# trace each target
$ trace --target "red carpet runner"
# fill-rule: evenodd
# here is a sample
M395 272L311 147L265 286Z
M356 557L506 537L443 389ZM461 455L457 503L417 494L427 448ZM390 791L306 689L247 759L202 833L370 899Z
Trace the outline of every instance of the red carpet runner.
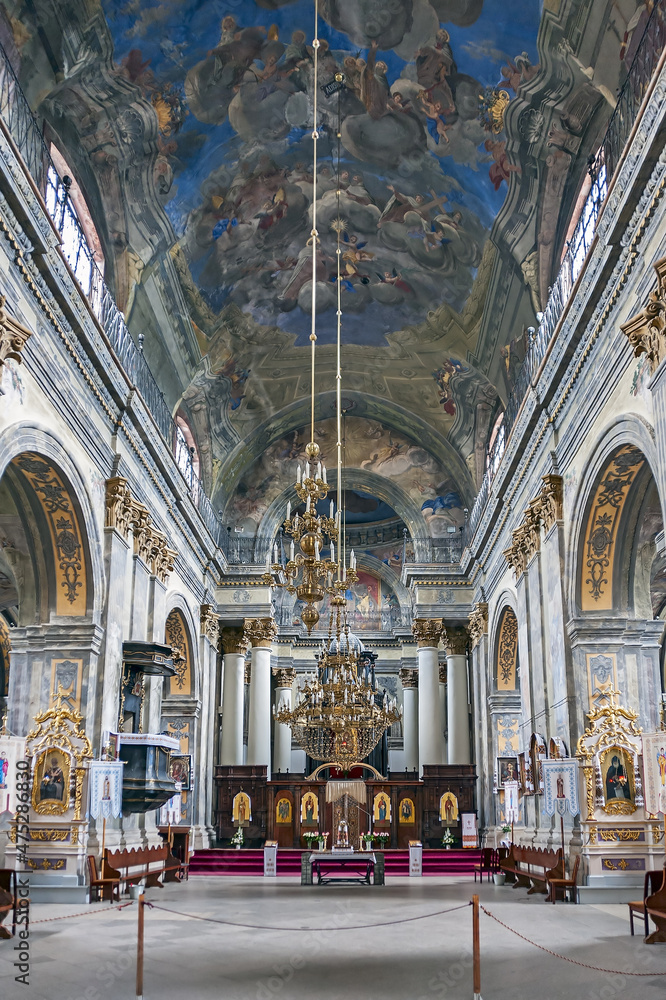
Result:
M195 851L191 859L189 873L193 875L236 876L263 876L263 849L245 849L237 850L232 848ZM481 852L477 850L451 850L423 849L423 876L451 876L472 875L474 865L479 863ZM277 857L277 875L300 877L302 850L280 848ZM385 876L407 876L409 872L408 850L385 850Z

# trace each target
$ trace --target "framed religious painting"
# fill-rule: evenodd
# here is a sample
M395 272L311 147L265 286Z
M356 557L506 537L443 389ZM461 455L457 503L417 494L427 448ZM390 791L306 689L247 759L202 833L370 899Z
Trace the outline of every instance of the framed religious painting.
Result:
M518 772L520 787L524 795L533 795L535 791L533 776L532 765L529 752L522 752L518 754Z
M276 814L275 821L279 824L292 824L292 802L286 796L282 796L277 800L276 807Z
M314 825L318 823L319 816L318 801L317 795L309 791L302 795L301 800L301 825Z
M243 791L239 791L234 797L232 805L232 822L241 826L249 824L252 820L251 807L251 801L249 795Z
M459 814L458 800L454 793L448 790L440 797L440 823L445 826L450 826L454 825L458 822Z
M406 798L401 799L398 807L399 819L400 824L415 824L415 811L413 799L405 797Z
M175 781L180 783L182 792L191 790L191 755L172 755L170 756L169 773L170 777Z
M548 758L547 746L544 738L539 733L532 733L530 740L529 757L532 769L535 792L540 794L543 793L544 785L542 767L542 761Z
M509 757L497 757L497 786L498 790L503 789L506 781L514 781L518 779L518 759L514 756Z
M376 794L374 798L373 811L373 818L375 823L379 823L390 822L391 818L391 804L389 796L386 792L381 791Z
M634 766L632 754L624 747L616 745L608 748L599 754L599 760L604 798L604 811L610 814L631 814L636 810L635 797L636 792Z
M59 748L50 748L45 750L38 756L33 776L32 803L36 812L40 814L60 815L66 813L69 808L69 795L71 764L71 756Z

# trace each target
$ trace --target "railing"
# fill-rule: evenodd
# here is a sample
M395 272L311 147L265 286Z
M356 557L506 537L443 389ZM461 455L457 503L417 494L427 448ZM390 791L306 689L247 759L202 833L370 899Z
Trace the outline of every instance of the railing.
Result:
M140 394L169 449L175 452L176 426L168 406L143 354L141 337L136 345L97 264L69 194L72 179L59 177L41 130L24 94L4 48L0 44L0 115L38 189L42 192L48 212L61 238L61 250L107 337L119 363L132 384ZM193 501L212 535L218 542L219 520L193 467L191 458L188 454L178 465L188 484Z
M255 536L246 536L221 528L218 544L225 555L229 565L249 565L255 563L255 551L257 544ZM256 561L266 561L266 553L264 553L263 560Z
M567 305L592 243L609 184L622 155L637 117L641 104L666 44L666 25L663 20L666 0L657 0L649 17L597 154L589 166L590 188L574 231L568 244L556 279L549 291L548 301L543 313L537 315L539 326L528 330L529 340L526 355L507 403L502 423L487 454L486 471L464 533L465 543L471 541L489 499L491 485L505 449L508 438L526 394L540 367L559 321Z

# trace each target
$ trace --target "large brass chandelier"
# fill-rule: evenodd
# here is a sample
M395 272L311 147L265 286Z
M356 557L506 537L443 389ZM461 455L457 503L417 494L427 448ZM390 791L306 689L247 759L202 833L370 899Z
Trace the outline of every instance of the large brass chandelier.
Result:
M358 581L355 556L352 549L347 563L342 502L341 295L341 237L344 227L340 214L340 119L337 128L338 150L337 218L332 227L337 234L337 360L336 383L337 439L337 512L331 500L328 517L317 512L317 503L328 495L326 470L319 460L319 447L314 441L314 367L317 228L316 224L318 41L318 9L315 1L314 78L314 184L312 218L313 273L312 284L311 439L306 448L307 461L303 477L298 466L296 491L306 510L292 517L289 503L283 530L293 538L287 563L279 562L276 545L270 581L274 586L284 587L305 602L301 616L309 634L321 615L315 606L327 593L332 597L327 639L317 657L317 669L307 676L294 708L282 707L273 710L275 721L290 727L298 743L313 760L336 765L345 773L368 757L387 729L401 718L402 711L395 700L379 694L377 682L373 682L369 666L360 669L359 656L363 646L350 631L347 618L347 588ZM331 557L323 560L321 552L327 538ZM293 547L297 539L301 551L296 555ZM342 84L342 76L338 74L335 82Z

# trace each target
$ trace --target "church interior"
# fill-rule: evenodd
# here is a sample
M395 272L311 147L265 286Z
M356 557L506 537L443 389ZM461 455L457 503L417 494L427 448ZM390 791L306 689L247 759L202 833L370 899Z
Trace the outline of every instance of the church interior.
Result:
M251 998L482 997L523 1000L543 981L542 997L662 997L666 964L666 586L666 0L0 0L0 991L3 996L88 1000L134 995Z

